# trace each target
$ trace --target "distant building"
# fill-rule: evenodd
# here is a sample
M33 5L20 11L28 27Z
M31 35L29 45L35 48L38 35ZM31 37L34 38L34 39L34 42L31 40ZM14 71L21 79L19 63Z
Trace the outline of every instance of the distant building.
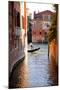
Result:
M21 26L20 19L20 2L17 2L9 1L9 74L11 72L14 64L19 60L24 57L24 47L22 41L22 33L21 28L20 24Z
M47 10L45 11L44 11L36 13L34 11L34 17L32 21L32 42L46 42L44 43L48 42L48 39L47 34L50 28L51 24L52 17L54 14L55 13L48 10Z

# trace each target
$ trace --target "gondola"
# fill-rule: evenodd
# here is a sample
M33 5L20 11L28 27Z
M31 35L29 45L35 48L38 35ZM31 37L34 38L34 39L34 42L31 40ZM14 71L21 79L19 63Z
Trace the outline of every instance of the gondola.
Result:
M28 50L28 52L32 52L36 51L40 49L40 47L38 48Z

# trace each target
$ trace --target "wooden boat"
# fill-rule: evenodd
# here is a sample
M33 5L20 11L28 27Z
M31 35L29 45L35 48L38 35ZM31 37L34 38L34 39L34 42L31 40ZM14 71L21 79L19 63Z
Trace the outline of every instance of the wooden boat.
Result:
M38 48L28 50L28 52L32 52L36 51L40 49L40 47Z

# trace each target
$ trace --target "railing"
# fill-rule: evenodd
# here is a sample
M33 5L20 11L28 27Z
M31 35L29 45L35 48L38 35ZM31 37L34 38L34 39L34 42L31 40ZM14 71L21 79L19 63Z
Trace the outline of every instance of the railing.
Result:
M16 27L16 31L15 34L17 37L21 36L21 31L20 27Z

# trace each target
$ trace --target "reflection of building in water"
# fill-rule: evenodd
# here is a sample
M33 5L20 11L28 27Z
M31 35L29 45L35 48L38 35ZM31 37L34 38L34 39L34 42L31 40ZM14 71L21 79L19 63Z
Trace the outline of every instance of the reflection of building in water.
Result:
M24 88L29 86L28 83L28 70L27 66L28 68L27 64L28 66L27 62L24 62L27 60L24 60L18 64L15 70L14 70L9 83L10 83L10 88Z
M32 21L32 42L48 42L48 39L47 34L51 25L51 23L52 17L54 13L48 10L47 10L45 11L44 11L36 13L34 11L34 19Z
M23 87L21 88L25 87L23 88L28 87L28 67L27 69L28 65L27 67L27 62L24 62L27 60L25 60L21 63L21 67L19 67L20 69L21 70L17 73L19 73L19 78L18 76L19 80L17 82L16 86L19 87Z

